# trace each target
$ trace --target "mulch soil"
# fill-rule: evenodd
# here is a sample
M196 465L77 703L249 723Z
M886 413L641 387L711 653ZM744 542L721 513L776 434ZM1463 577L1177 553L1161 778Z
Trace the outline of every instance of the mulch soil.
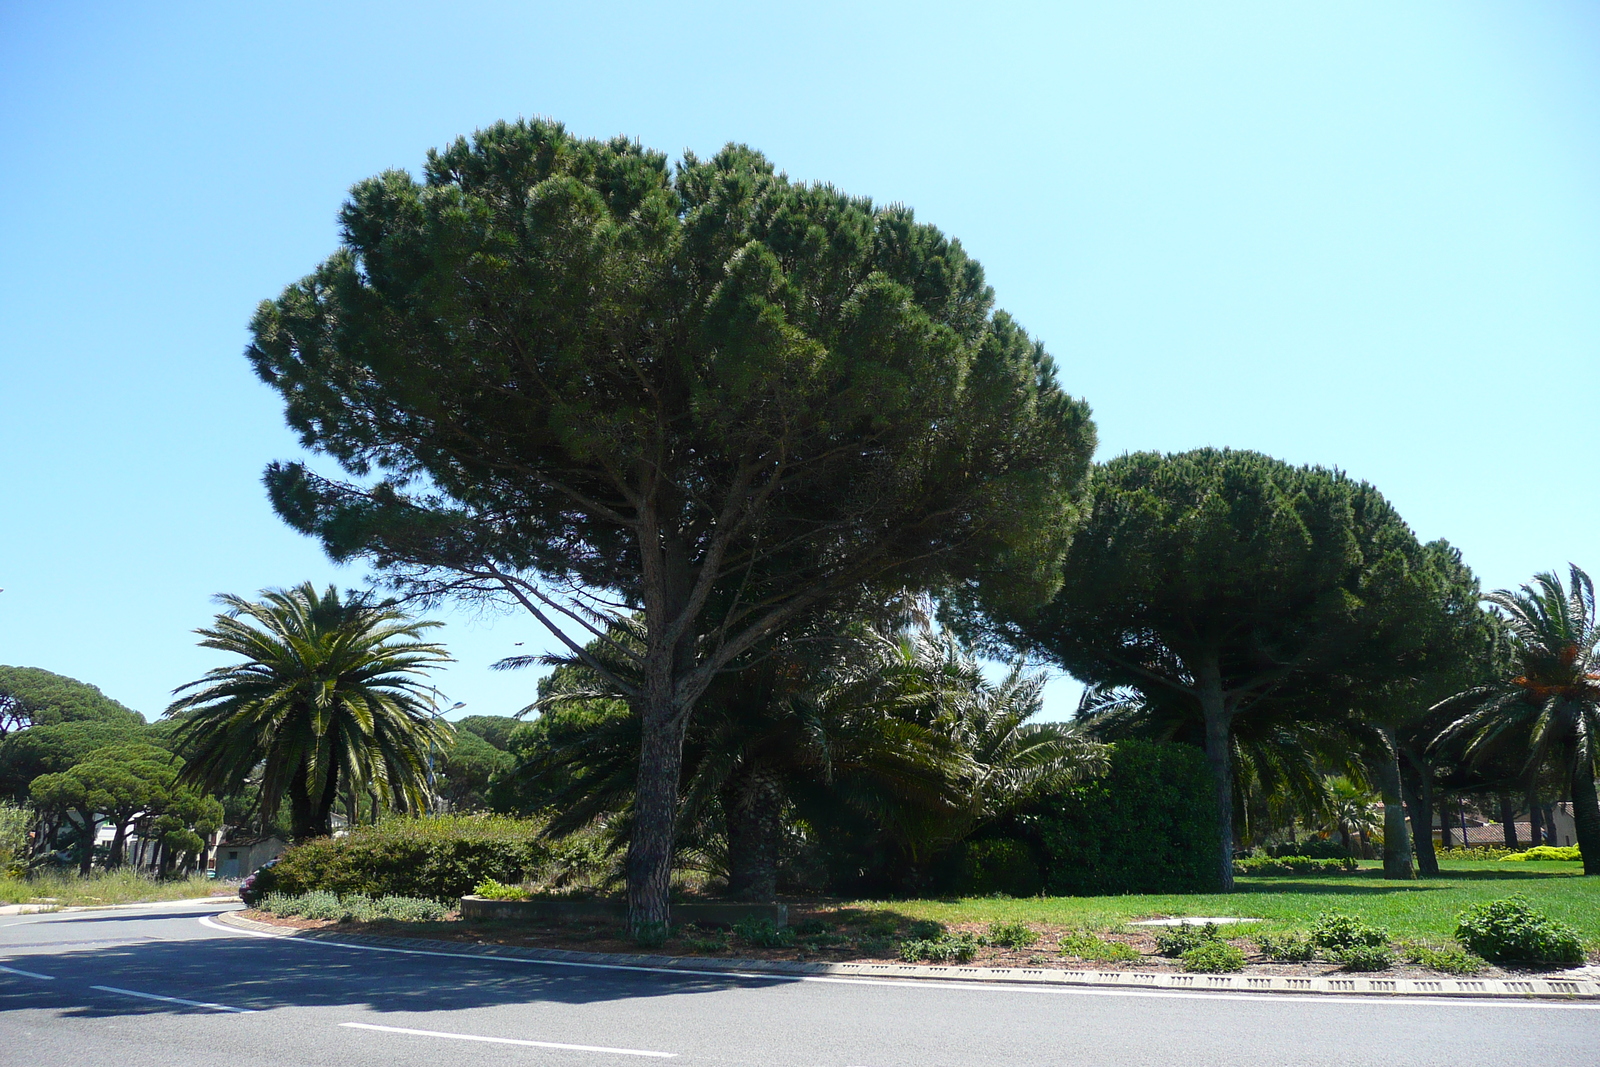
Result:
M900 940L929 934L915 929L915 923L884 918L881 913L834 907L800 907L790 904L790 924L797 934L793 946L761 947L747 943L729 930L687 927L660 946L643 947L627 937L619 924L592 923L466 922L454 911L441 922L403 923L393 921L343 922L278 917L258 910L245 910L244 917L284 927L431 939L464 944L499 945L585 952L831 963L860 962L903 962L898 955ZM967 966L1006 968L1037 967L1066 970L1182 972L1182 961L1157 954L1156 935L1162 928L1124 928L1097 935L1100 940L1125 945L1139 953L1135 961L1090 960L1064 952L1062 942L1082 935L1079 930L1050 924L1028 923L1039 940L1023 949L984 944ZM1245 974L1312 977L1342 973L1338 965L1326 962L1284 963L1265 960L1250 936L1242 933L1227 939L1247 955ZM1387 977L1437 978L1438 972L1400 962L1382 974ZM988 924L951 924L949 932L987 936ZM1500 977L1531 972L1491 966L1476 977Z

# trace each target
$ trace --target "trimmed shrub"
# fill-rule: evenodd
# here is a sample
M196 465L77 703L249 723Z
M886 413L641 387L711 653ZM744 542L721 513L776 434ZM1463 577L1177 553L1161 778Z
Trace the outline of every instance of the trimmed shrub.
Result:
M1202 751L1190 745L1121 740L1110 746L1108 771L1103 777L1055 792L1033 802L1016 820L1038 840L1045 863L1045 892L1054 895L1214 892L1221 888L1216 859L1220 832L1211 779Z
M1517 854L1513 850L1501 846L1483 845L1467 847L1457 845L1447 849L1441 848L1436 850L1436 858L1441 859L1490 861L1503 859L1508 856Z
M531 890L521 885L507 885L490 878L483 880L474 887L473 895L492 900L513 901L522 901L531 899L533 894Z
M1316 859L1349 859L1350 853L1340 841L1331 838L1314 838L1272 846L1267 849L1268 854L1274 858L1301 857Z
M1581 963L1584 959L1582 940L1577 931L1535 909L1525 897L1515 896L1470 907L1458 915L1456 937L1466 948L1487 960L1547 963Z
M1254 856L1233 861L1234 874L1276 875L1341 874L1357 869L1356 861L1348 857L1340 859L1327 859L1296 856L1275 857L1267 856Z
M1198 944L1182 953L1181 958L1184 971L1208 973L1223 973L1241 971L1245 965L1245 955L1241 950L1221 940L1210 940Z
M343 837L318 839L289 848L272 869L272 889L293 895L322 889L340 895L375 897L391 895L454 902L487 879L514 884L535 871L551 854L548 844L538 838L542 824L532 820L497 817L442 816L425 818L396 818L374 827L356 827Z
M328 891L313 891L303 894L270 893L258 903L260 908L278 916L342 922L351 921L366 922L384 919L403 922L426 922L443 920L448 910L437 901L395 896L387 896L376 900L361 896L340 897Z
M1500 857L1500 862L1551 861L1570 862L1582 861L1581 851L1577 846L1536 846L1523 852L1510 854Z
M1022 949L1037 943L1039 935L1021 922L995 922L990 924L987 938L990 944L1012 949Z
M1295 932L1276 936L1266 934L1260 935L1256 938L1261 953L1271 960L1281 962L1305 962L1313 960L1316 955L1316 947L1307 936Z
M1044 888L1044 878L1032 849L1025 841L1009 838L966 840L956 850L955 871L951 881L951 891L960 896L986 896L998 894L1015 897L1037 896Z

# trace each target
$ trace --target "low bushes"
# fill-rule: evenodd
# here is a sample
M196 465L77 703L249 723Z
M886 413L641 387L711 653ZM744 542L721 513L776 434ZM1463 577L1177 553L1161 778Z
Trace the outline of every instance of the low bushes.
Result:
M1469 976L1481 973L1488 966L1483 959L1458 947L1439 948L1418 943L1405 946L1404 954L1406 962L1423 966L1438 972L1456 975Z
M1500 857L1500 862L1551 861L1568 862L1578 862L1582 860L1581 851L1577 846L1536 846L1523 852L1510 854Z
M1245 956L1241 950L1221 940L1210 940L1198 944L1182 953L1180 958L1185 971L1208 973L1223 973L1241 971L1245 965Z
M503 817L442 817L393 819L376 826L354 828L344 837L318 839L289 848L275 865L256 874L250 891L260 895L275 892L294 895L323 890L337 895L366 897L401 896L452 902L489 878L510 884L529 876L551 858L551 847L538 837L542 824L532 820Z
M1232 861L1235 874L1273 875L1278 874L1342 874L1357 869L1355 861L1347 856L1343 858L1313 858L1301 856L1254 856Z
M1316 957L1316 947L1306 935L1295 933L1275 936L1264 934L1256 938L1261 953L1269 959L1278 962L1308 962Z
M1202 926L1186 924L1164 929L1156 933L1155 938L1158 954L1168 957L1181 957L1185 952L1205 944L1222 940L1216 924L1207 923Z
M1547 963L1581 963L1585 959L1582 941L1576 930L1536 910L1525 897L1515 896L1509 898L1476 905L1460 913L1455 937L1468 949L1487 960Z
M899 949L900 958L907 962L971 962L981 944L977 937L969 933L947 934L925 939L914 939L901 942Z
M1140 954L1133 946L1122 942L1112 941L1082 932L1064 936L1058 940L1058 949L1061 955L1074 957L1092 962L1122 963L1135 962L1140 959Z
M989 944L1012 949L1022 949L1037 943L1039 935L1021 922L996 922L989 925L987 940Z
M365 922L383 919L405 922L427 922L443 920L448 910L435 900L390 895L375 899L357 895L341 897L325 890L299 894L271 893L257 904L261 909L282 917L294 917L341 922L352 921Z

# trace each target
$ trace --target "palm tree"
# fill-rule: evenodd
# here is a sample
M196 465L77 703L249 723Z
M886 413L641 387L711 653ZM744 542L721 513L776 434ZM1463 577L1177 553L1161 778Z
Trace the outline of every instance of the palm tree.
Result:
M1436 707L1468 710L1444 729L1441 742L1464 738L1468 757L1481 758L1512 745L1528 753L1523 771L1531 777L1547 761L1560 769L1572 799L1578 841L1586 875L1600 874L1600 798L1596 792L1595 761L1600 752L1600 637L1593 582L1581 568L1570 564L1570 590L1552 573L1541 573L1517 592L1498 590L1483 599L1502 612L1512 635L1511 667L1499 681L1458 693Z
M422 640L423 631L442 624L408 618L392 601L374 602L362 594L342 597L331 584L321 595L309 582L290 590L268 590L259 603L228 594L217 597L227 608L210 628L200 629L201 646L239 655L244 661L216 668L174 692L194 690L168 707L166 715L180 719L173 738L187 760L183 778L206 791L233 793L258 768L262 811L275 812L286 793L290 801L292 834L298 840L330 833L330 813L342 789L353 788L377 795L394 807L414 812L426 809L428 795L427 752L452 737L451 727L437 718L424 694L426 670L451 660L442 645Z
M1364 846L1369 836L1380 827L1380 818L1373 795L1348 777L1340 776L1329 782L1329 797L1326 813L1329 829L1339 833L1345 850L1354 855L1351 845L1351 835L1359 836Z

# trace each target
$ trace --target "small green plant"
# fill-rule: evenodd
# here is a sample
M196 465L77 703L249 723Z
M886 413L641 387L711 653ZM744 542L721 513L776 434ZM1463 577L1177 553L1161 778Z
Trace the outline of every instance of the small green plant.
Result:
M988 940L990 944L1016 950L1026 948L1038 942L1039 935L1022 922L992 922L988 929Z
M638 946L648 948L655 948L663 946L671 935L671 928L666 923L646 923L633 928L630 932L631 939Z
M1155 937L1158 953L1166 957L1180 957L1189 950L1207 942L1221 941L1220 934L1215 923L1200 925L1186 923L1173 927L1166 928L1157 933Z
M1262 954L1273 961L1284 962L1305 962L1315 959L1316 947L1306 935L1292 932L1276 936L1268 934L1259 935L1256 939Z
M866 937L856 941L856 949L861 955L873 958L885 958L897 954L897 944L892 938L884 937Z
M1546 963L1580 963L1585 959L1581 937L1573 928L1538 911L1521 895L1472 906L1459 914L1456 937L1467 949L1488 960Z
M1510 854L1500 857L1500 862L1553 861L1564 862L1578 862L1582 860L1581 851L1577 846L1535 846L1523 852Z
M833 932L833 926L817 918L808 918L794 925L793 929L798 937L806 938L826 934Z
M970 962L976 955L980 943L973 934L963 932L955 935L946 934L932 939L914 939L901 942L899 952L900 958L907 962Z
M260 909L284 917L300 917L314 920L371 922L384 919L403 922L427 922L443 920L448 910L439 902L418 898L387 896L377 900L359 895L340 897L325 890L296 895L277 893L268 894L258 905Z
M1423 943L1412 943L1405 946L1404 955L1406 962L1423 966L1435 971L1455 975L1469 976L1481 973L1488 966L1483 959L1458 947L1437 948Z
M757 919L751 918L742 920L734 925L734 933L748 946L760 948L783 948L792 946L796 939L795 929L787 927L776 927L770 919Z
M1358 945L1345 949L1329 952L1330 959L1341 964L1343 970L1359 972L1369 972L1386 970L1393 965L1395 958L1393 952L1385 945Z
M1374 926L1357 917L1334 911L1321 912L1315 919L1310 932L1310 941L1318 949L1330 955L1358 948L1374 948L1387 945L1389 937L1388 929Z
M486 878L477 884L474 890L475 895L486 899L508 901L520 901L530 899L532 895L531 891L525 887L518 885L507 885L490 878Z
M1241 971L1245 965L1245 955L1241 950L1221 940L1210 940L1201 942L1183 952L1181 956L1184 971L1208 973L1223 973Z
M1060 954L1094 962L1122 963L1138 961L1140 953L1132 946L1123 942L1106 940L1087 933L1080 933L1065 935L1057 942Z

